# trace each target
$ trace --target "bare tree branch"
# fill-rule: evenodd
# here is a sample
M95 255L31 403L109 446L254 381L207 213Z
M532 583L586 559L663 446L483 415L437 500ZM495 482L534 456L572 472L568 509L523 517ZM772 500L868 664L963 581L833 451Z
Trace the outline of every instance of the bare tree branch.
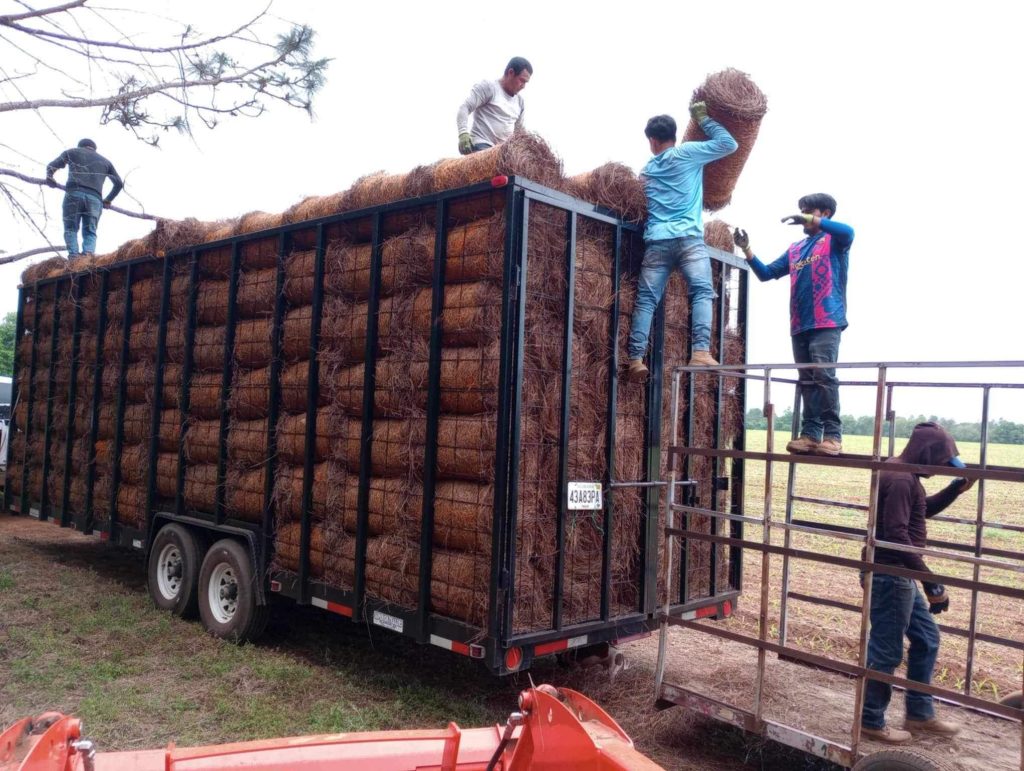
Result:
M31 18L49 15L56 13L67 11L73 8L85 6L86 0L75 0L63 5L49 8L33 10L20 14L13 14L0 16L0 25L7 25L8 22L16 22Z
M51 252L56 256L61 256L61 253L68 250L65 246L48 245L48 246L36 248L14 254L0 256L0 265L12 263L31 256Z
M48 186L63 190L67 190L65 186L55 181L51 185L47 179L31 177L10 169L0 168L0 175L13 177L27 183L42 186ZM135 212L127 210L111 205L104 207L112 211L128 216L140 219L156 221L163 218L143 212Z

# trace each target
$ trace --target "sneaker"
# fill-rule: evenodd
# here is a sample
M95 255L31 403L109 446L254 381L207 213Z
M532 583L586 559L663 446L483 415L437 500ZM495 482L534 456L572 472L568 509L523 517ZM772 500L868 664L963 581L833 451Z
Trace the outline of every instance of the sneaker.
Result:
M709 351L705 350L694 350L687 366L715 366L720 363L712 357Z
M643 363L642 359L631 359L629 363L626 375L629 380L636 381L643 381L649 376L649 370Z
M924 720L918 720L907 718L903 727L913 734L916 733L929 733L942 736L953 736L959 733L961 729L959 724L949 721L944 721L937 718L932 718Z
M894 728L887 726L878 729L861 726L861 737L873 740L893 744L900 744L908 742L912 739L912 734L908 731Z
M834 438L826 438L821 441L814 450L814 454L829 456L837 456L841 453L842 449L841 441Z
M819 446L819 442L807 436L803 435L798 438L790 441L786 447L788 452L796 454L810 454L815 452Z

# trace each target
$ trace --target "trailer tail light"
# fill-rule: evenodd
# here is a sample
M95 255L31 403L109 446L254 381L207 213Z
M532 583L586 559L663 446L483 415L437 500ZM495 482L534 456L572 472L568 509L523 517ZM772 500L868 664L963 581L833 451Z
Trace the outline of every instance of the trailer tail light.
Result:
M269 586L270 591L276 593L281 592L282 588L282 584L276 580L271 580Z
M492 187L497 188L503 187L508 185L509 181L508 176L504 175L498 175L492 178L491 183Z
M315 597L310 600L312 605L349 618L353 618L353 608L324 599Z
M512 671L518 670L523 660L522 648L515 646L506 651L504 659L504 663L507 670Z

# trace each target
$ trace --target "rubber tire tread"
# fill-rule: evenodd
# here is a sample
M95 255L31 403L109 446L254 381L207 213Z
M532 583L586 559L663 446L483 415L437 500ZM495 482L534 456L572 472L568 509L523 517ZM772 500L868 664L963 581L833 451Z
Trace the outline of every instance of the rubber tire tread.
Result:
M147 583L150 595L156 607L170 611L173 615L183 618L196 618L198 610L198 592L199 576L203 554L197 540L191 531L177 523L171 523L160 529L153 542L147 565ZM176 540L183 559L183 590L174 604L166 604L159 592L155 572L157 559L166 542L171 539Z
M931 756L907 749L891 749L871 753L860 760L852 767L851 771L952 771L953 766Z
M254 572L248 551L243 545L234 539L224 538L214 543L205 556L199 575L199 614L205 628L214 636L240 643L252 639L248 636L258 627L261 606L257 605L253 577ZM215 566L226 560L231 564L235 571L239 589L236 612L232 619L227 624L222 624L215 619L208 603L208 583Z

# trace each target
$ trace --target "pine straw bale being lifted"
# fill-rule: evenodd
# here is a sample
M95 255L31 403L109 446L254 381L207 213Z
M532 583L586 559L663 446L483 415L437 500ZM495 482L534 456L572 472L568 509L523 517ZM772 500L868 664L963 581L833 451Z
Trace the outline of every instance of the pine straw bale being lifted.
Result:
M620 215L624 220L634 223L641 223L647 215L646 195L643 183L630 168L620 163L610 162L584 173L569 177L566 181L567 192L576 197L605 207Z
M227 471L225 482L225 503L228 517L239 519L250 522L257 522L261 521L264 509L266 474L266 468L244 469L230 467Z
M739 145L735 152L704 167L704 208L709 211L717 211L729 203L736 184L756 140L762 119L767 111L767 98L747 74L730 68L710 75L693 93L693 101L705 101L710 117L723 125ZM683 141L703 141L707 137L692 118L684 131Z
M240 271L236 295L236 306L239 318L246 319L272 315L277 294L277 268L265 268L256 270Z
M705 223L704 228L704 240L707 245L724 251L733 254L735 249L731 226L727 223L719 219L715 219Z
M489 180L500 175L521 176L550 187L558 188L562 181L562 165L545 141L535 134L524 131L517 131L506 141L495 147L458 158L445 159L434 165L432 191L438 192Z
M497 338L501 329L501 288L489 281L447 285L444 290L444 306L440 316L442 327L442 343L447 346L471 345L491 342ZM424 288L415 293L412 308L413 333L428 339L431 329L432 289Z
M222 388L222 372L199 372L192 375L189 392L189 417L212 419L219 418L222 410L221 396Z
M193 509L213 514L216 506L217 474L217 464L204 464L202 465L186 465L185 472L184 499L186 506Z
M227 450L229 459L237 468L249 468L264 464L268 457L268 419L245 420L231 419L227 439Z
M335 518L347 517L348 513L345 507L348 492L357 482L343 466L332 461L328 461L314 464L313 471L311 516L314 521L321 521L329 515ZM279 464L276 469L274 483L274 503L278 522L298 521L301 517L302 509L302 495L304 479L304 466Z
M272 345L273 322L271 318L256 318L239 320L235 328L234 350L234 360L237 366L245 368L259 368L268 366L271 362L273 350Z

